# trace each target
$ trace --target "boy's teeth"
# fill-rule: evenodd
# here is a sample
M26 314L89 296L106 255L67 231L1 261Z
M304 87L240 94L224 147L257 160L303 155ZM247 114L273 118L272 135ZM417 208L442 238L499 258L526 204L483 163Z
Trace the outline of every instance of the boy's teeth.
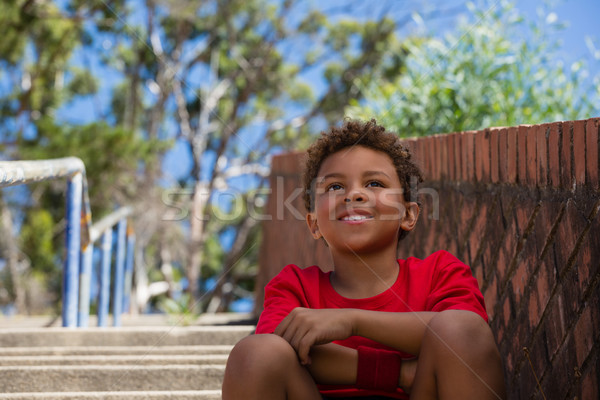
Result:
M346 220L355 221L367 219L367 217L366 216L358 215L351 215L343 218L343 220Z

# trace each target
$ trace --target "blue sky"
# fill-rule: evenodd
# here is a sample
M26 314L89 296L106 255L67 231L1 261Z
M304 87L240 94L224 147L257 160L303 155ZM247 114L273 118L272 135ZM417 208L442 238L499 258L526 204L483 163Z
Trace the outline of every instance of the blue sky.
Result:
M573 61L583 59L589 60L587 66L591 76L600 75L600 31L597 27L597 17L600 13L600 0L516 0L517 8L528 21L550 21L554 18L568 26L556 37L563 43L559 54L567 69ZM426 13L428 8L434 9L454 10L447 15L443 15L425 21L429 33L440 34L453 28L462 10L467 13L464 0L397 0L362 2L351 0L329 0L325 2L314 0L309 0L304 5L322 7L326 10L337 10L339 16L351 16L357 18L376 17L385 11L400 20L413 12ZM112 86L121 78L112 71L96 69L95 73L102 74L101 80L103 84L100 93L93 99L89 98L80 100L60 110L59 117L75 123L84 123L99 117L94 111L94 104L108 102ZM178 143L165 159L165 170L170 171L171 178L178 178L187 174L191 163L186 162L187 151ZM417 17L408 22L401 31L402 34L419 33L420 27ZM545 4L549 4L554 15L541 11ZM339 8L349 4L353 5L347 11L339 13ZM589 47L586 43L586 38L595 52L598 59L594 59ZM488 0L488 4L499 5L502 0ZM317 77L312 83L318 88L319 84Z
M561 52L564 56L566 61L570 61L582 58L587 58L591 56L590 51L586 45L586 37L589 37L594 43L598 58L600 58L600 30L598 27L598 17L600 14L600 0L564 0L558 1L554 10L559 21L567 22L568 24L559 39L563 42ZM519 0L516 7L531 19L535 19L536 15L536 11L544 2L541 0ZM600 64L600 59L595 66L594 70L599 72Z

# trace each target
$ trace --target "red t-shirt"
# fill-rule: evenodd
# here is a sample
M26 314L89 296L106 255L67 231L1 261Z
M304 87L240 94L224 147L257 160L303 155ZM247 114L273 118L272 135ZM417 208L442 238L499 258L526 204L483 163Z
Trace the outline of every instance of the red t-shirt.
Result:
M469 267L446 251L437 251L423 260L412 257L405 260L398 259L399 273L396 282L387 290L373 297L360 299L351 299L343 297L335 291L330 282L330 272L324 274L316 265L303 269L295 265L288 265L265 286L264 310L258 322L256 333L272 333L285 316L294 308L301 307L317 309L326 308L351 308L389 312L442 311L452 309L468 310L477 313L487 322L488 318L485 309L483 297ZM322 394L333 397L340 396L352 397L357 396L380 395L403 399L409 398L400 388L394 393L362 390L346 385L318 385ZM333 342L353 349L363 345L390 350L394 350L377 342L358 336L353 336L347 339ZM404 357L412 356L398 351Z

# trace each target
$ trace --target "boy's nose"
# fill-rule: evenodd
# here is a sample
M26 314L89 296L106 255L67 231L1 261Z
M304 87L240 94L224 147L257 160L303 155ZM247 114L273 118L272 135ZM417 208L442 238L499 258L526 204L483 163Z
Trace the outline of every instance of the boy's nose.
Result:
M362 202L366 200L366 195L359 190L351 190L353 191L349 191L344 199L344 201L348 203L351 202Z

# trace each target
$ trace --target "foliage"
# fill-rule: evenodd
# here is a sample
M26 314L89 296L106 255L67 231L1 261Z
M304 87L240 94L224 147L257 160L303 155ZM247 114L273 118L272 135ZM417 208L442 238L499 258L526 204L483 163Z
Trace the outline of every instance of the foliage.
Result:
M260 221L248 212L255 193L267 188L268 156L283 149L303 148L324 125L339 122L351 98L360 101L365 91L360 82L376 81L384 86L404 71L408 49L398 37L399 23L385 14L368 14L374 8L357 1L347 1L347 8L360 7L366 12L359 19L319 7L309 8L299 0L276 2L267 0L151 1L104 0L48 2L17 0L0 3L0 34L7 39L0 44L0 136L5 146L3 155L15 158L43 158L77 154L86 164L94 219L111 210L116 202L135 206L134 224L137 236L136 275L164 281L172 285L165 295L171 297L180 274L189 282L188 294L177 303L226 310L230 302L252 289L252 277L257 267ZM62 220L64 200L61 186L32 186L32 208L48 210L54 222ZM44 260L60 259L60 224L53 233L53 247L43 246L29 254ZM218 217L231 206L219 193L232 193L242 204L237 218ZM25 219L23 242L43 242L47 237L35 238L34 221ZM84 100L88 106L86 123L65 112L80 108ZM163 193L178 192L177 216ZM187 165L182 174L173 178L168 167ZM203 294L204 280L216 279L216 287ZM172 144L178 151L166 153ZM167 154L176 160L168 163Z
M135 198L137 186L136 178L138 171L146 162L155 158L157 150L164 150L168 144L154 140L144 140L133 133L121 127L112 127L104 122L95 122L81 126L58 125L50 118L43 118L36 122L38 134L34 139L23 139L19 141L19 156L25 159L38 159L74 156L82 159L86 168L86 175L89 188L90 204L96 219L114 210L116 204L127 204ZM56 192L52 199L64 195L62 188ZM41 206L51 208L51 204L46 203Z
M43 115L51 114L66 101L78 93L73 93L69 85L65 85L65 76L70 74L69 59L80 41L81 24L71 19L62 18L57 5L51 2L19 1L10 1L0 4L0 35L3 39L0 44L0 65L6 74L0 77L11 83L0 97L0 117L3 121L0 137L17 138L22 135L28 123ZM74 70L74 75L80 80L86 75ZM87 90L93 90L93 85L88 85Z
M27 214L25 221L20 233L21 245L29 258L32 270L41 276L46 275L50 275L58 272L54 241L54 229L55 225L52 215L46 210L33 210Z
M217 193L230 191L246 201L248 191L263 187L268 170L265 160L276 149L297 147L305 144L320 124L339 120L350 96L361 96L354 82L358 79L367 79L383 68L397 68L398 58L385 58L385 43L394 43L394 22L387 19L359 22L346 19L331 23L329 18L315 10L300 18L295 15L299 3L294 1L276 3L260 0L238 1L219 1L148 4L144 11L150 18L139 22L121 14L136 40L124 40L121 30L106 36L115 46L104 58L107 64L120 70L126 78L114 93L112 114L120 124L142 130L147 138L175 137L176 143L188 150L191 166L188 174L180 179L179 190L189 195L189 239L185 253L171 253L176 265L183 265L189 286L190 305L206 304L220 292L222 285L243 279L256 264L259 221L246 214L234 219L215 217L215 210L226 208L228 204L214 204ZM179 226L172 223L149 223L141 241L147 245L161 238L159 232ZM324 89L316 93L314 86L306 83L304 75L316 70ZM217 276L217 288L203 296L201 282L210 276ZM225 235L232 239L231 249L227 252L219 248ZM156 250L148 259L161 260L160 246ZM245 180L245 184L235 187L234 180ZM165 126L176 126L175 131L165 132ZM155 176L146 175L150 187ZM227 309L227 299L220 308ZM152 208L164 214L164 209Z
M456 31L448 34L444 39L432 38L414 40L408 45L409 55L401 75L389 83L374 81L367 86L365 100L353 100L353 105L346 110L349 115L356 117L372 117L404 136L416 136L479 129L492 126L509 126L586 118L599 113L600 95L600 76L595 77L592 84L584 70L585 63L581 60L566 68L559 60L559 45L550 39L550 32L560 29L560 24L543 21L529 25L510 3L503 1L497 8L483 7L478 9L490 11L484 13L471 6L473 17L459 25Z

